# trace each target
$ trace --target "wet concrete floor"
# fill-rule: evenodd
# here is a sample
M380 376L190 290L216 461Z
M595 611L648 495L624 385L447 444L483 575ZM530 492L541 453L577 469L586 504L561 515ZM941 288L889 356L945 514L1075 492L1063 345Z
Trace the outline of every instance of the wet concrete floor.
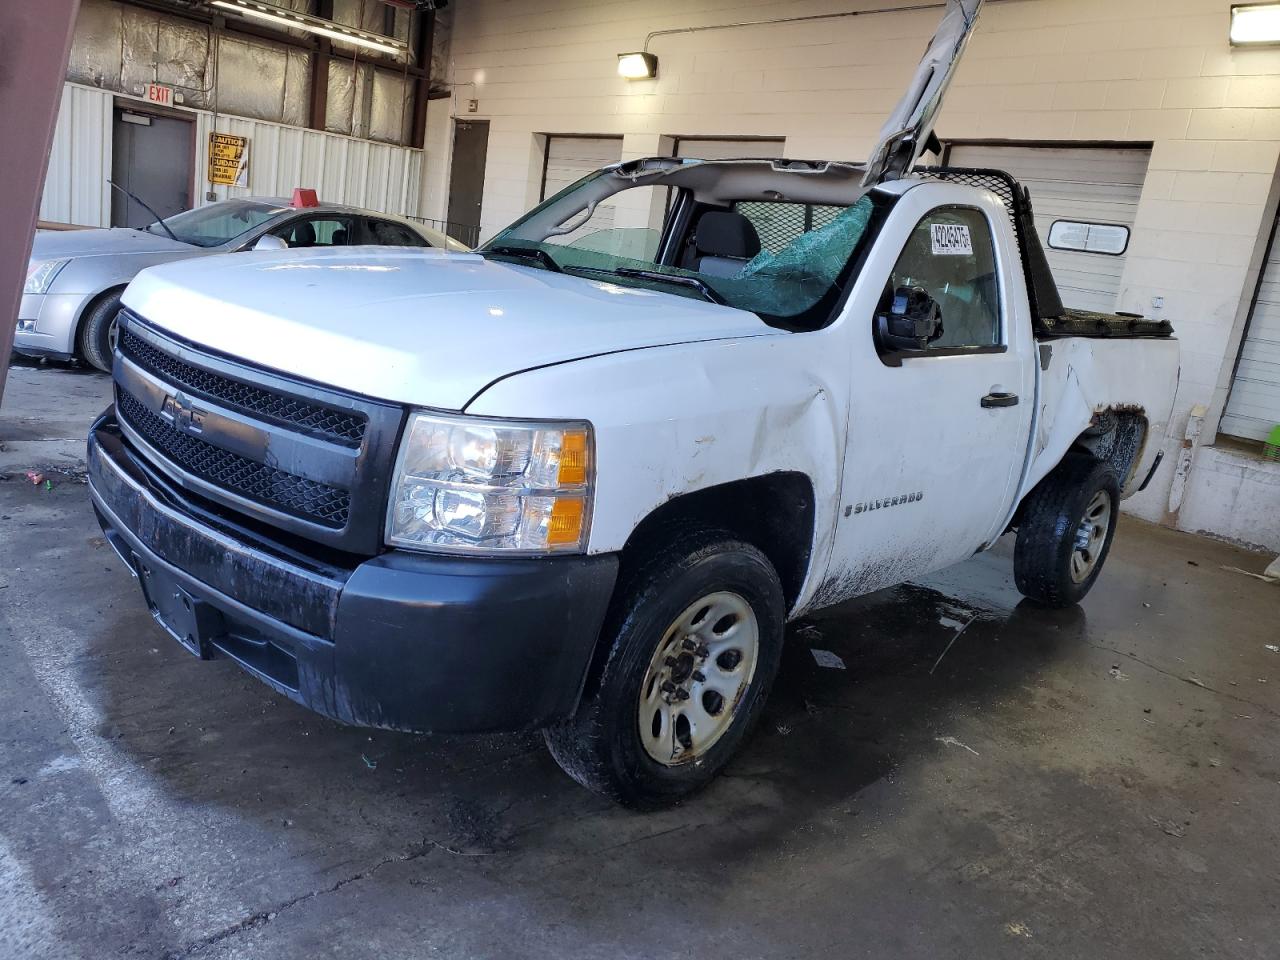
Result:
M793 624L779 684L759 731L719 783L683 807L656 814L629 814L585 793L560 773L536 737L431 738L340 728L273 694L227 661L197 662L154 626L133 582L100 537L82 485L69 478L46 490L11 472L0 497L0 957L420 958L901 957L1275 958L1280 952L1280 650L1280 588L1223 568L1262 569L1267 558L1125 518L1101 583L1080 609L1047 613L1019 600L1010 575L1010 544L920 583L885 591ZM16 368L0 419L0 442L38 460L42 439L82 429L109 394L106 378L59 369Z

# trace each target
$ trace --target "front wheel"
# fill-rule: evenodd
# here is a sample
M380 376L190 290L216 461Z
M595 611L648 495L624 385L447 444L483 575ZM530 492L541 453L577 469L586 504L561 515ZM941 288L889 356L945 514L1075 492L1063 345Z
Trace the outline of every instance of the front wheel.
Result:
M1073 455L1057 467L1028 496L1019 522L1014 559L1015 582L1021 594L1049 607L1065 607L1079 602L1091 590L1106 560L1115 533L1120 497L1119 484L1110 463Z
M88 308L81 323L79 338L80 355L90 364L101 371L111 373L112 361L116 338L116 319L120 309L122 290L114 290L105 294Z
M757 721L780 661L785 612L782 589L772 565L760 551L723 533L698 530L656 549L619 587L620 595L601 642L608 645L603 666L591 680L576 716L545 731L546 741L555 759L570 776L593 791L631 806L654 807L677 802L707 784L725 765Z

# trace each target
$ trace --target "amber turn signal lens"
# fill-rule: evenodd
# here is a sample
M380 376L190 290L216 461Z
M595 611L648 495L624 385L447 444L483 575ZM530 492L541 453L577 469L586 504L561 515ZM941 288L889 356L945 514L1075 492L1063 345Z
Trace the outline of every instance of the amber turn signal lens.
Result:
M588 454L587 434L581 431L566 431L563 436L561 446L558 479L560 485L581 485L587 482Z
M547 544L563 544L578 543L581 537L584 514L584 501L579 498L561 498L556 501L552 509L547 536Z

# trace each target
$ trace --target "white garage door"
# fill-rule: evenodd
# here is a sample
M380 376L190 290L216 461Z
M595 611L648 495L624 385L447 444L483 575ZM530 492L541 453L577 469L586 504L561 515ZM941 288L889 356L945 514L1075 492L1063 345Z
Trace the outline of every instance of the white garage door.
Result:
M1037 228L1065 306L1107 312L1114 310L1121 283L1125 256L1149 162L1149 148L1076 148L1005 145L955 145L950 149L949 166L991 168L1006 170L1030 190Z
M620 161L622 156L623 142L621 137L548 136L543 185L540 199L548 198L595 170Z
M707 160L765 158L779 158L784 156L785 140L781 138L747 139L703 138L688 138L682 137L676 139L674 156L684 158L695 158Z
M1219 428L1222 432L1238 437L1265 440L1280 421L1280 245L1273 242L1247 330L1227 407Z

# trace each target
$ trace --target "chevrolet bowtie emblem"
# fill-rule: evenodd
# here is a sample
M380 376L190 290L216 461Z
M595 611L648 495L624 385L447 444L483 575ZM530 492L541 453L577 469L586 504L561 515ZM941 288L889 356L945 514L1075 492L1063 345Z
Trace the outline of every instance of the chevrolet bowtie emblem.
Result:
M197 434L202 432L205 413L195 407L191 399L182 393L174 395L167 395L162 404L161 415L177 429L186 433Z

